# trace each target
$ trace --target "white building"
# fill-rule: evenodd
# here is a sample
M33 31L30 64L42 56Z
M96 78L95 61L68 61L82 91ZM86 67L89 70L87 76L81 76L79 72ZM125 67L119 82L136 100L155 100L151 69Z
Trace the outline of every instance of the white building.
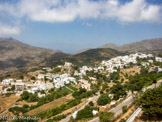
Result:
M38 79L42 80L41 79L43 80L45 77L45 75L43 74L38 74Z
M80 78L79 83L81 86L81 87L85 89L90 90L90 85L87 80L81 79Z
M0 84L5 85L9 85L10 84L14 81L11 77L10 79L6 79L2 80L2 83Z
M73 64L69 62L65 62L64 66L67 67L71 67Z
M67 84L72 83L77 84L76 79L73 77L69 77L68 74L63 74L61 75L57 74L53 76L53 81L54 83L56 88L59 88L65 86L65 84Z
M94 116L99 113L98 112L97 110L93 110L92 113Z
M155 57L155 60L158 62L162 62L162 58L160 57Z

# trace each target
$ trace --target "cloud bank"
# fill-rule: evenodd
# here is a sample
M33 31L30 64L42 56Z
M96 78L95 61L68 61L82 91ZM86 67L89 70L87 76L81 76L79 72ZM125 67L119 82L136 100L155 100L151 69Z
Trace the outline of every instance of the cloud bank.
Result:
M32 21L48 22L52 23L59 22L71 22L77 19L83 20L88 19L96 19L113 20L124 23L143 22L147 22L151 23L156 22L161 22L162 18L162 6L160 5L153 5L155 4L148 3L144 0L133 0L129 2L124 3L120 3L120 1L118 0L94 0L96 1L90 0L19 0L16 4L6 3L1 4L0 7L0 12L5 12L11 16L12 16L18 19L26 18L31 20Z
M20 34L20 28L15 26L3 25L5 24L0 23L0 34L17 34L15 35Z

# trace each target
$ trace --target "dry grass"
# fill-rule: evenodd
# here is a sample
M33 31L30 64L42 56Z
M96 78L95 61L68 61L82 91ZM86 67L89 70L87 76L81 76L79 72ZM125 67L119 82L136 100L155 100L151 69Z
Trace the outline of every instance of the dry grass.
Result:
M16 101L21 97L17 96L11 96L7 97L0 97L0 112L2 112L9 108L14 104L16 103Z
M62 104L67 102L68 101L73 99L72 95L71 94L64 97L60 98L49 103L43 105L30 111L25 114L28 115L36 115L43 112L47 111L47 110L55 108L61 105Z
M127 82L129 80L125 78L125 76L124 76L125 74L128 74L129 77L130 75L135 75L136 73L140 73L140 68L138 67L129 68L129 69L121 69L121 73L119 75L120 75L120 80L119 81L121 81L122 78L124 79L124 82L123 83ZM124 74L124 75L123 74Z
M135 75L136 73L140 73L140 68L138 67L132 67L134 68L122 69L121 68L121 73L122 71L125 75L127 72L128 76L131 75Z
M24 101L20 101L19 100L18 105L22 105L26 104L30 106L32 105L36 105L38 103L36 102L31 102L29 103L23 100Z

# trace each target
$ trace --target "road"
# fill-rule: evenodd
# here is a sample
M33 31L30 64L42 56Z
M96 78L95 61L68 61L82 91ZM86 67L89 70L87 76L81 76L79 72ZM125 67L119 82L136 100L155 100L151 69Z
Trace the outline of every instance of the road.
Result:
M115 107L110 110L109 111L109 112L113 112L115 117L121 114L122 112L122 107L128 105L128 106L133 103L134 99L133 101L133 96L131 96L129 97L121 103ZM94 119L89 121L90 122L99 122L99 117L98 117Z
M130 106L133 102L134 101L133 96L131 96L129 97L120 104L113 108L108 112L110 112L114 113L114 117L116 117L122 113L122 107L125 106Z
M133 122L134 120L138 115L141 111L142 109L141 108L137 108L135 112L128 118L126 122Z
M98 96L94 96L89 98L87 102L85 102L85 103L82 107L78 109L79 111L83 109L84 109L85 106L88 105L88 104L91 100L92 102L97 101L97 100L99 96L98 94ZM69 115L64 119L63 119L59 122L68 122L70 119L72 115L71 113L70 115Z
M134 100L133 97L134 96L131 96L129 97L121 103L112 109L108 111L111 112L113 112L115 117L121 114L122 112L122 107L126 105L128 106L132 104ZM159 81L155 84L157 85L153 84L148 87L143 89L142 91L144 92L148 89L152 89L159 86L161 83L162 85L162 80ZM99 122L99 117L95 118L94 119L89 121L90 122Z

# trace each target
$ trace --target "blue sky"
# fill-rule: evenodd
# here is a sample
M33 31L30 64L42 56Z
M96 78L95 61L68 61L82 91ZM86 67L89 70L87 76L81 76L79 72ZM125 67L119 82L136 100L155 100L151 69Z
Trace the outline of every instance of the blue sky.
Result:
M13 37L25 43L35 46L53 49L55 50L57 49L67 53L73 53L84 48L94 48L103 45L107 43L114 43L120 45L133 42L138 41L145 39L156 38L162 38L162 0L0 0L0 36Z

